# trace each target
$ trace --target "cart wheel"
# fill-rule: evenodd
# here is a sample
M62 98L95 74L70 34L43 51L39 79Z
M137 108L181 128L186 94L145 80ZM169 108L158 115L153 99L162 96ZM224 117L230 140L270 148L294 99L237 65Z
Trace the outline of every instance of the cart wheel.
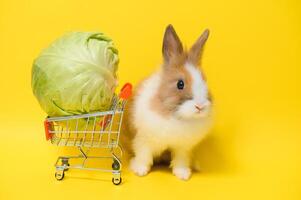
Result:
M64 171L60 172L55 172L55 178L59 181L63 180L64 178Z
M115 170L119 170L120 169L120 165L118 161L114 160L112 164L112 169Z
M122 180L121 176L120 178L112 178L112 181L114 185L118 185L121 184Z

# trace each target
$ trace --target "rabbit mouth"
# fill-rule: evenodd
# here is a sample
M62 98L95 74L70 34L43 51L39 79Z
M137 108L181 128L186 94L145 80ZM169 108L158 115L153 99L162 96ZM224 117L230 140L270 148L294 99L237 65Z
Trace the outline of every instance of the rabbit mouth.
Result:
M208 107L205 107L200 110L196 110L195 113L198 117L206 117L208 113L208 109L209 111Z
M181 105L176 112L176 116L183 119L183 118L190 119L197 119L205 117L208 115L210 107L210 105L206 103L207 104L202 104L202 105L194 103L192 100Z
M204 105L196 104L195 103L196 112L198 113L202 112L205 108L205 106Z
M196 109L195 114L200 117L206 116L208 112L208 110L207 105L206 107L202 107L202 109Z

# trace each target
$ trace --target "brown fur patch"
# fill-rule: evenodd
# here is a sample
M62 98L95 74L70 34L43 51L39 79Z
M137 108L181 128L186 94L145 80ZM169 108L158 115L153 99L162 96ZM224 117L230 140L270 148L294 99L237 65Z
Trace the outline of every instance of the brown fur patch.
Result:
M152 108L157 112L164 116L168 116L174 112L180 104L187 100L192 98L192 78L188 71L183 67L187 59L187 54L183 53L175 59L170 60L170 62L164 64L163 66L161 82L158 90L156 94L153 98L151 103ZM184 87L181 91L177 87L178 80L184 80Z
M124 117L121 130L123 132L120 134L120 138L122 145L122 146L126 151L129 157L133 156L132 141L134 137L135 137L137 132L136 127L135 127L133 122L134 118L133 116L134 112L134 103L142 88L141 86L145 79L143 79L137 84L132 93L132 95L128 100L125 106L124 113Z

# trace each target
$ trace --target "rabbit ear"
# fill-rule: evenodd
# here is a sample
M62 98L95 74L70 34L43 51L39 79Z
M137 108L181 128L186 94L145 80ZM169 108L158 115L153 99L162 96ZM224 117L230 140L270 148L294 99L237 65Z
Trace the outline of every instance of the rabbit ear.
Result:
M207 28L202 34L191 48L189 51L188 56L188 60L193 64L197 65L199 64L201 59L204 46L209 36L209 31Z
M172 25L168 25L166 28L164 36L163 43L162 51L165 62L169 62L171 59L172 58L177 57L177 56L182 54L183 52L183 47L181 42Z

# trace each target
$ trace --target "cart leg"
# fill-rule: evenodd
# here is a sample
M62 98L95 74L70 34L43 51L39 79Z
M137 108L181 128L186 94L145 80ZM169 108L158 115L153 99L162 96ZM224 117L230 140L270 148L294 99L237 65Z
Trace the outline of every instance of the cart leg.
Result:
M61 164L59 165L57 165L59 161L57 161L56 166L55 178L60 181L61 180L63 180L65 175L65 171L67 171L68 170L70 165L69 162L69 158L67 157L59 157L58 160L60 160Z
M79 146L78 148L81 154L81 156L83 156L86 160L88 156L87 155L81 147Z
M122 167L121 162L119 158L119 157L116 156L112 148L111 150L112 157L113 159L112 168L113 172L113 176L112 181L114 185L118 185L121 184L122 180L121 175L121 169ZM122 154L122 151L121 152Z

